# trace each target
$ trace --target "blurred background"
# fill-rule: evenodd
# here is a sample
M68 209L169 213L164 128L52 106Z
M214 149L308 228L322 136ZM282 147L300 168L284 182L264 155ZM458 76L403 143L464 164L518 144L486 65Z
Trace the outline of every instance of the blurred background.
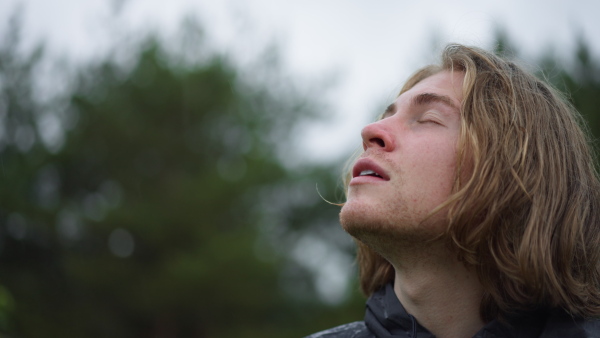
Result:
M283 1L265 0L188 1L96 0L84 1L2 0L0 8L0 337L298 337L364 317L364 299L357 290L353 242L337 225L338 203L344 201L341 180L344 162L360 144L360 127L372 120L393 98L405 79L417 68L434 61L446 42L457 42L484 47L522 60L522 64L554 83L585 116L596 138L600 135L600 20L600 3L593 1L417 1Z

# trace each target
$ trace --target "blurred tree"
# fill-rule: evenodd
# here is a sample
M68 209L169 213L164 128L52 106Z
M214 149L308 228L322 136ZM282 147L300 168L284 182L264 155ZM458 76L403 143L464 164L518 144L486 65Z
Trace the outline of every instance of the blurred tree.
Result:
M294 127L318 116L317 112L322 106L314 91L302 90L284 77L273 52L266 50L263 60L246 72L237 68L223 55L210 51L199 33L189 44L202 55L200 60L182 52L167 51L156 37L129 46L126 62L110 57L86 66L76 73L65 99L40 103L34 90L42 50L19 54L18 24L14 20L0 49L0 116L2 120L0 136L0 267L0 282L7 287L0 297L0 327L15 337L295 337L362 316L362 307L326 307L318 298L310 271L288 254L303 233L328 234L331 227L336 227L337 209L321 201L314 190L316 182L324 191L334 191L340 166L304 164L300 169L285 166L281 155L291 156Z
M591 131L596 140L600 137L600 58L591 54L589 46L583 37L579 36L576 40L576 48L569 63L562 61L550 51L540 59L543 66L543 72L547 77L557 88L566 93L567 97L578 111L582 114L587 121Z
M600 136L600 114L598 110L600 106L600 57L592 55L591 49L583 36L575 36L576 46L571 56L562 49L558 54L553 45L547 48L545 52L540 54L533 63L539 66L537 72L541 78L548 80L556 88L566 95L567 100L581 113L587 122L590 130L597 140ZM497 27L495 33L494 50L497 54L512 57L520 56L519 49L508 34L502 27Z
M541 78L546 79L562 92L578 111L583 115L589 126L591 131L596 138L600 137L600 115L598 111L600 104L600 58L591 54L591 50L583 35L575 37L576 47L571 56L562 49L558 54L553 45L547 48L545 52L540 54L533 63L539 66L537 72ZM520 55L519 49L503 27L496 27L493 48L497 54L515 58Z
M42 108L34 98L34 84L33 75L42 55L42 49L38 48L25 55L19 55L19 41L18 16L14 15L10 21L0 48L0 177L2 187L0 191L0 218L2 222L0 229L0 282L3 286L0 298L0 329L5 332L15 332L15 322L19 317L15 307L14 298L20 294L19 288L30 297L38 297L39 301L45 301L39 293L49 290L42 280L35 277L39 270L46 274L49 283L56 280L57 275L50 272L58 270L56 254L48 250L48 240L43 221L49 217L48 211L29 202L36 198L35 191L31 189L31 183L36 173L50 156L38 138L36 117ZM51 297L52 291L45 294ZM30 305L25 301L23 307Z

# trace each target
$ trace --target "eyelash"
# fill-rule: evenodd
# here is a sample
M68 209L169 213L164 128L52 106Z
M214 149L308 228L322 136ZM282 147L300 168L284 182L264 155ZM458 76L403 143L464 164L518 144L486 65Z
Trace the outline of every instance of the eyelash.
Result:
M434 123L440 125L442 125L442 123L435 117L428 113L426 113L421 116L421 118L416 122L421 123Z
M423 119L416 121L421 124L428 123L432 123L440 125L443 125L440 122L432 119Z

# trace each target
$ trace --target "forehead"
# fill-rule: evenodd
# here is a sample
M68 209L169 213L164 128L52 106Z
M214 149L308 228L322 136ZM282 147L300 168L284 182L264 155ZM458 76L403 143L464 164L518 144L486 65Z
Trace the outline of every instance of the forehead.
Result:
M449 98L456 107L460 107L463 99L463 91L464 73L459 71L441 71L426 78L418 82L411 88L398 96L396 102L398 103L407 102L416 96L424 93L428 93Z

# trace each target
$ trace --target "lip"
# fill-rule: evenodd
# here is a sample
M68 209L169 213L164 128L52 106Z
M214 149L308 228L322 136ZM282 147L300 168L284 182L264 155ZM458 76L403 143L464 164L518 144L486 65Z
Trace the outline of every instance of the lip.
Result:
M354 166L352 171L352 175L353 179L351 180L350 184L373 182L389 181L390 178L386 171L372 160L368 158L362 158L357 161ZM368 176L360 176L360 173L366 170L372 170L382 177Z

